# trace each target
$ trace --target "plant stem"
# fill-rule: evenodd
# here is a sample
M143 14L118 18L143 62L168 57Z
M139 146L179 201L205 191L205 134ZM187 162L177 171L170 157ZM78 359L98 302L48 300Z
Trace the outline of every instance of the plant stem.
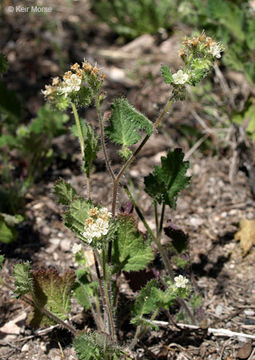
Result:
M155 236L147 223L143 214L138 205L135 201L132 195L127 186L124 186L125 190L133 205L139 217L143 223L147 230L150 235L151 235L152 239L156 245L159 252L162 258L165 267L172 281L174 282L174 273L172 265L169 259L166 251L162 245L160 240L161 236L161 231L158 236ZM185 301L181 298L178 297L177 300L180 305L184 307L192 322L194 324L196 323L195 319L188 306ZM162 232L162 228L164 213L164 206L162 206L161 217L161 230Z
M112 311L110 300L108 294L106 282L106 278L103 284L99 269L98 260L100 261L100 264L103 269L102 263L100 260L100 255L97 250L94 250L94 254L95 264L97 275L99 282L99 286L103 304L105 310L107 314L108 322L109 327L108 332L112 340L115 341L116 338L115 333L115 329Z
M139 339L140 338L144 335L147 330L148 327L144 327L141 325L140 324L137 328L134 338L131 343L129 347L130 350L132 350L137 343ZM158 306L152 315L150 319L150 321L153 321L159 313L160 309Z
M158 236L159 232L158 216L157 206L157 202L155 201L153 202L154 206L154 215L155 219L156 231L156 236Z
M21 299L22 300L31 306L35 308L40 312L47 316L49 318L53 320L68 330L74 335L76 335L77 332L75 328L69 324L65 322L58 317L54 314L45 308L43 307L38 306L35 302L26 295L24 295L20 297ZM5 287L14 292L15 292L15 289L4 281L5 280L1 279L2 280L1 282Z
M101 112L100 102L99 98L97 94L95 94L95 102L97 114L99 121L100 128L101 142L104 156L107 169L111 177L113 182L115 181L115 175L111 167L110 163L106 149L105 141L104 124L103 118Z
M152 231L145 218L143 214L135 200L133 196L128 187L125 184L124 189L126 193L133 205L139 217L143 223L146 229L152 238L154 240L155 240L155 236Z
M84 153L85 147L84 140L80 123L80 121L78 113L76 107L74 103L71 103L72 108L74 116L77 129L78 133L78 134L80 145L81 150L82 158L84 157Z
M161 209L161 213L160 224L158 236L161 236L163 227L164 216L165 212L165 204L164 202Z

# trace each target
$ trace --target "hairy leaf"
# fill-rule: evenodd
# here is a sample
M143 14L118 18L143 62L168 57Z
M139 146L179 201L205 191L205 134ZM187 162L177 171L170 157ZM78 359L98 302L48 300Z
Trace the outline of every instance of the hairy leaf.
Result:
M188 245L188 241L189 237L183 230L172 223L171 222L170 220L167 221L167 225L168 226L164 227L164 231L167 236L172 239L172 245L177 252L179 254L186 250L187 250Z
M70 306L71 290L75 280L75 272L71 270L67 270L62 276L59 275L56 269L50 268L48 269L39 270L33 273L33 285L31 293L33 300L37 307L34 310L33 315L30 321L30 325L34 327L46 326L55 322L50 319L40 312L40 308L44 307L46 309L50 311L61 319L66 320L70 311Z
M149 262L152 261L154 257L152 249L150 245L144 241L142 234L136 228L133 216L124 213L119 215L116 226L117 228L114 240L114 252L113 257L114 271L123 270L128 272L131 271L138 271L144 269Z
M52 138L63 134L66 132L65 128L62 126L70 119L67 115L62 112L52 108L49 104L46 104L39 109L37 116L32 122L29 127L29 131L36 134L46 134Z
M149 327L155 330L158 330L158 326L154 323L148 319L141 317L134 317L130 322L135 325L138 326Z
M141 139L141 135L137 132L140 130L144 130L148 136L152 133L153 129L152 123L142 114L131 105L130 105L126 99L121 98L114 101L110 118L110 125L106 129L107 134L111 139L114 143L122 145L124 149L128 146L135 144Z
M92 203L81 198L78 198L73 201L64 215L65 222L65 226L66 226L73 231L72 232L82 240L84 241L84 236L83 238L82 234L84 231L84 227L86 219L90 216L88 216L88 211L93 207Z
M74 285L73 295L77 300L79 304L83 306L85 310L87 310L91 308L90 296L93 296L93 288L97 287L99 285L95 282L91 283L88 279L86 270L80 269L78 269L76 275L77 279Z
M175 209L176 206L177 194L189 184L190 178L185 175L187 170L189 166L189 162L183 161L184 155L181 149L176 149L173 151L169 151L166 157L161 157L161 166L155 166L153 173L144 178L145 190L153 199L159 203L163 203Z
M77 355L80 360L99 360L111 358L116 359L120 359L123 352L115 344L111 343L109 336L104 333L94 332L89 334L82 333L75 337L73 344Z
M54 194L57 198L58 199L58 203L65 205L69 205L76 197L78 197L76 190L68 183L61 179L55 183L54 190Z
M172 74L170 70L166 65L162 65L161 68L161 72L164 80L166 84L170 84L173 83L173 78Z
M15 265L13 274L15 281L15 286L16 290L15 290L19 297L20 296L21 296L31 292L33 279L32 274L30 267L30 265L27 261L27 263L17 264Z
M151 281L147 283L145 287L141 290L138 296L136 297L135 302L132 309L132 315L135 317L139 317L140 319L143 315L152 313L157 307L158 299L155 295L154 290L159 288L158 287L158 282L155 280L151 280Z

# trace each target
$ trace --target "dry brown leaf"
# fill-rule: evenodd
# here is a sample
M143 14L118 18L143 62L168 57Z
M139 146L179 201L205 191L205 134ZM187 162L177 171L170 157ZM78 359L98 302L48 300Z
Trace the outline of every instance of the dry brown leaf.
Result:
M248 253L252 246L255 245L255 219L251 220L250 220L243 218L240 222L240 230L236 233L234 237L236 241L240 240L240 244L242 249L243 255L244 256Z

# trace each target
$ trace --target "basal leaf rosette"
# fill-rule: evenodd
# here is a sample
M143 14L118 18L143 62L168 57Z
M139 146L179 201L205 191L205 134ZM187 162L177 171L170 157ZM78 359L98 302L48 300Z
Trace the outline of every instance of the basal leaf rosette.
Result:
M221 57L221 53L224 49L221 43L217 42L203 33L201 35L190 38L186 38L183 42L180 56L183 60L185 64L183 68L172 74L169 68L165 65L162 66L161 70L165 83L173 85L173 98L176 100L184 100L186 92L186 85L188 84L194 86L198 84L208 73L212 68L215 61Z
M53 78L51 85L46 85L44 90L42 92L45 97L48 101L56 106L59 110L64 110L71 106L71 103L73 103L78 107L84 107L88 106L91 102L94 94L98 92L102 84L105 75L99 71L99 69L87 62L83 62L81 66L77 63L71 66L70 70L65 73L62 78L58 77Z

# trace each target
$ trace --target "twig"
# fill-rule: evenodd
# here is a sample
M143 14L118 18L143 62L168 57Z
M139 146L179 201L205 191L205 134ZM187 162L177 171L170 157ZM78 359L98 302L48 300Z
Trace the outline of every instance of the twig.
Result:
M185 155L184 160L185 161L187 161L191 156L200 146L209 136L211 134L206 134L200 138L191 148Z
M204 329L198 326L194 325L178 323L177 324L179 327L184 329L185 328L196 330L206 330L208 334L213 334L214 336L233 337L242 337L255 340L255 335L252 335L239 332L235 332L227 329L221 328L220 329L214 328L210 328ZM164 321L160 321L154 320L153 323L158 326L166 327L169 326L169 323Z
M224 94L225 94L226 98L228 98L231 105L233 109L237 108L235 107L234 98L230 88L229 87L218 65L215 62L214 67L215 73L217 77L219 80L220 85Z

